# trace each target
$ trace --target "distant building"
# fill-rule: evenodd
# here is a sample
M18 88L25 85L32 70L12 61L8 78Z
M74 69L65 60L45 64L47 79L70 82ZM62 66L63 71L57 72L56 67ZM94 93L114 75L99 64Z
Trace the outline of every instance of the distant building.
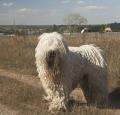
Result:
M11 37L15 37L15 34L9 34L6 36Z
M110 27L106 27L104 31L105 32L112 32L112 29Z
M0 33L0 36L4 36L4 33Z
M67 36L71 34L69 31L65 30L63 33L63 35L66 35Z

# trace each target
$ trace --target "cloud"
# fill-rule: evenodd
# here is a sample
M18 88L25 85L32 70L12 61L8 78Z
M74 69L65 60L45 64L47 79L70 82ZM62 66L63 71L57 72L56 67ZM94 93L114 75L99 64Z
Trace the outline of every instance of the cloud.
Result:
M26 8L23 8L19 9L20 12L24 12L31 11L31 9Z
M46 17L51 16L55 16L56 15L58 11L55 9L32 9L26 8L22 8L20 9L16 9L18 10L14 11L15 14L21 16L28 16L41 17L45 18Z
M10 17L14 17L12 18L16 17L16 20L17 24L42 24L40 25L47 24L45 25L50 24L57 24L61 22L61 17L60 19L61 11L61 10L49 8L42 8L36 9L38 8L30 8L30 10L27 6L26 8L20 8L19 10L19 8L15 10L14 9L9 12ZM29 21L28 19L29 16Z
M84 8L88 9L93 10L105 9L105 7L101 6L85 6Z
M83 0L79 0L78 2L77 0L77 4L81 4L85 2Z
M75 7L74 10L75 12L84 11L82 10L89 11L94 11L107 10L107 7L103 6L96 6L92 5L94 6L90 5L92 6L83 6Z
M61 3L64 4L74 3L81 4L85 2L82 0L62 0Z
M61 3L63 4L67 4L71 2L70 0L62 0Z
M14 3L10 2L8 3L3 3L2 5L6 7L9 7L14 5Z
M53 15L52 16L57 14L57 10L55 9L50 9L48 12L49 15Z

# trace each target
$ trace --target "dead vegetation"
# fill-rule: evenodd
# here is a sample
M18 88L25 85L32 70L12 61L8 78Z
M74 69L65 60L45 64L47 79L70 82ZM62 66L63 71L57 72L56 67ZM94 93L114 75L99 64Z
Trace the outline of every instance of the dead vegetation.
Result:
M96 115L119 115L120 113L119 109L120 105L120 99L119 101L120 91L120 34L118 33L113 33L101 34L97 33L95 34L91 33L93 34L84 34L76 37L74 36L70 37L65 37L65 39L69 45L76 46L78 46L84 44L95 44L100 47L104 50L108 66L108 72L109 88L111 93L109 97L113 99L113 106L110 108L101 109L90 106L82 105L75 107L74 111L70 112L60 112L59 115L63 115L64 114L66 115L70 114L70 115L74 114L89 115L89 114ZM15 78L12 78L8 76L0 74L0 114L8 115L7 114L7 112L12 111L11 115L17 115L15 114L26 115L44 115L50 114L48 113L47 112L46 103L42 103L42 97L43 91L41 88L32 86L32 82L29 82L29 77L31 76L25 76L23 77L27 79L28 79L28 83L23 82L18 80L17 78L22 76L15 76ZM33 38L28 38L16 37L14 38L0 38L0 68L21 74L28 74L33 76L37 76L37 74L35 64L34 51L37 44L37 39L32 37ZM31 79L35 80L36 78L35 77L31 77ZM5 108L9 108L10 109L5 109ZM36 82L38 82L37 79ZM35 84L34 81L33 84Z

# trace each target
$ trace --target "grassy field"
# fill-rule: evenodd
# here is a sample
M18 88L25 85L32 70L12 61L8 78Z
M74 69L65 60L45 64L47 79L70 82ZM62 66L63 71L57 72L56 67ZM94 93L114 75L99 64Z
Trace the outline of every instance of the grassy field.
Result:
M3 75L0 76L0 90L2 93L0 92L0 108L11 107L16 112L10 115L15 115L19 113L21 115L41 115L50 114L46 112L47 110L46 104L42 102L41 98L43 93L42 89L34 87L35 86L27 85L30 83L23 83L24 79L30 79L34 80L37 75L35 64L35 59L34 55L35 53L34 51L36 46L38 42L36 38L37 37L29 37L25 38L21 37L16 37L12 38L0 38L0 68L10 72L29 75L30 76L25 76L22 82L17 79L10 78ZM109 33L103 34L95 33L97 34L91 33L93 34L85 34L77 36L70 36L72 37L65 36L64 38L65 40L68 44L73 46L77 46L85 44L95 44L100 47L104 50L104 55L105 55L108 66L108 70L109 90L112 91L113 89L117 89L115 94L111 95L113 97L118 99L114 99L114 101L118 102L119 105L120 103L119 95L120 93L120 34L118 33ZM120 115L119 109L118 109L113 106L114 109L109 108L105 109L100 109L93 107L89 107L85 105L80 105L82 106L75 107L75 110L71 112L59 113L61 115L75 114L88 115L90 114L95 115ZM0 115L5 115L4 112L5 110L1 111L0 110ZM10 98L6 99L7 97L4 95L8 95L9 97ZM22 103L22 106L20 106L20 103ZM18 77L22 77L20 76L15 76Z

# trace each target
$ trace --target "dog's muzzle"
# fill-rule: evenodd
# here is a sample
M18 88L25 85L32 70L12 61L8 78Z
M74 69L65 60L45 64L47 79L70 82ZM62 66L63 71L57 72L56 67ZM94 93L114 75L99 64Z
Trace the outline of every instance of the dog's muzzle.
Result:
M46 57L46 60L48 67L53 67L56 55L56 52L54 51L49 51Z

